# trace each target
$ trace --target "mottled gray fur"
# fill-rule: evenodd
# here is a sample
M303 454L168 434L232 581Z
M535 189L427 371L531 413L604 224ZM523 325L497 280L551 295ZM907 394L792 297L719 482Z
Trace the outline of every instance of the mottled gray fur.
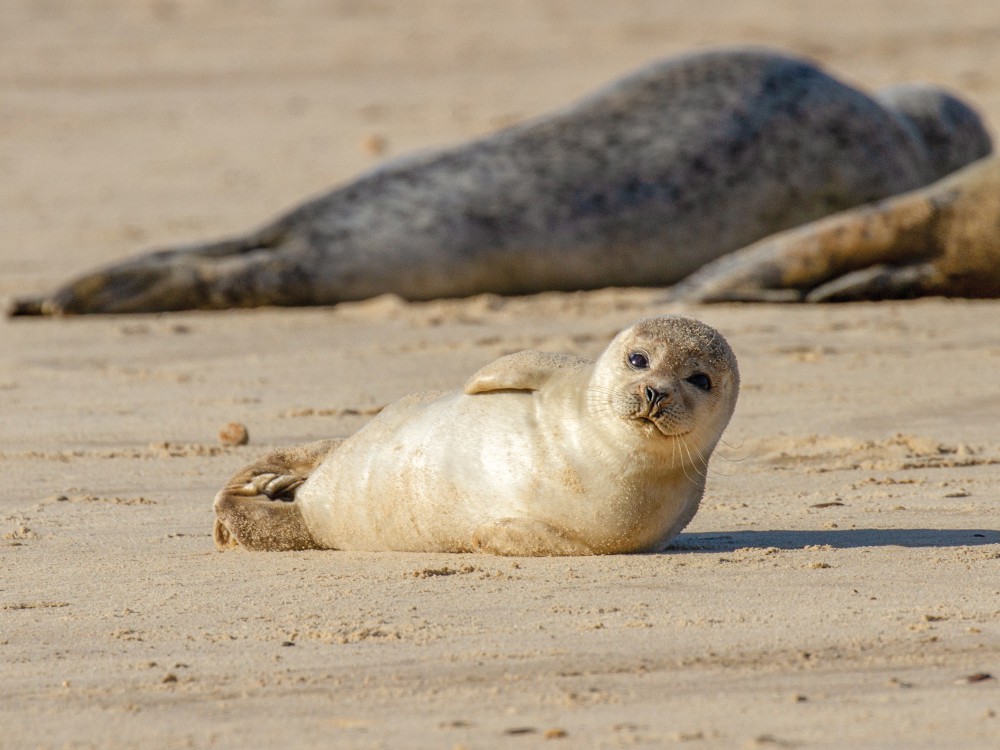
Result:
M452 148L393 161L295 209L260 230L235 240L144 255L91 273L46 298L18 303L16 313L144 312L196 308L328 304L390 292L412 299L460 296L483 292L524 293L621 285L670 285L717 257L773 233L853 206L922 186L990 151L990 140L976 113L953 97L930 87L896 88L873 98L835 79L809 62L762 49L704 51L660 62L616 82L562 111Z

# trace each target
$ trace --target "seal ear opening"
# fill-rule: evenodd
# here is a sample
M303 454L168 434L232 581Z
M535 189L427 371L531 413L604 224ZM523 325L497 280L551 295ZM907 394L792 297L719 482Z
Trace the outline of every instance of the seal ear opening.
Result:
M523 350L500 358L480 369L467 382L464 388L464 394L471 395L506 390L537 391L557 372L582 368L593 364L591 361L574 355L527 350Z

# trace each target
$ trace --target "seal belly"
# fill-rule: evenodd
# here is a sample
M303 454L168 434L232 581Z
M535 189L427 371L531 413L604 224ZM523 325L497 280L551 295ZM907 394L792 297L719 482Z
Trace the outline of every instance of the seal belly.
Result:
M536 431L535 400L531 392L511 391L471 396L455 393L433 398L409 398L390 407L345 442L318 467L295 495L310 531L321 546L344 550L470 551L474 529L489 519L524 515L526 497L536 496L538 442L530 438ZM496 408L498 398L505 401L502 409Z

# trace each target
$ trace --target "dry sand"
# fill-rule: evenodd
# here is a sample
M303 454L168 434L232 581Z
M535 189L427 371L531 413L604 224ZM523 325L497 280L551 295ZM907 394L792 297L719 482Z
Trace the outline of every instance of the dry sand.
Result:
M0 747L385 747L996 748L1000 737L1000 686L1000 647L1000 303L932 300L882 305L680 308L721 328L740 356L745 388L697 517L669 554L591 559L526 559L414 554L216 553L211 543L211 497L232 471L274 446L351 433L383 404L414 390L457 387L476 366L525 346L595 355L618 327L664 308L654 290L609 291L410 304L384 299L326 309L0 322ZM385 155L454 141L557 106L647 60L710 44L754 41L813 55L848 80L870 88L910 79L932 80L962 92L1000 124L1000 19L995 0L897 2L500 2L5 0L0 6L0 298L40 291L85 268L161 243L198 239L247 228L312 192L348 178ZM215 434L229 420L248 425L250 445L224 449Z

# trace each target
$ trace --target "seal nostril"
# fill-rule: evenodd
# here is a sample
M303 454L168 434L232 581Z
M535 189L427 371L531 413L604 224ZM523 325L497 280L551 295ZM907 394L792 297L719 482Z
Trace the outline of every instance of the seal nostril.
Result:
M647 401L650 405L655 405L664 398L666 394L655 389L650 386L646 386L644 389L645 396Z

